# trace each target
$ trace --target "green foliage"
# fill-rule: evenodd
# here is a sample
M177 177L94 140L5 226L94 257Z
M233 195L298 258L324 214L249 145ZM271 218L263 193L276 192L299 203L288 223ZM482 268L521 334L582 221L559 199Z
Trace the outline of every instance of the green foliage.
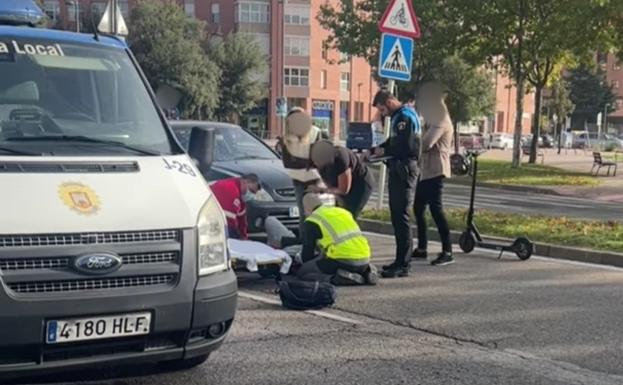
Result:
M256 106L257 102L266 96L267 86L260 79L260 75L267 73L267 59L262 52L258 44L246 34L238 33L233 33L222 39L212 41L208 49L208 55L218 66L222 72L219 88L221 97L215 115L222 120L237 122L244 113Z
M446 58L442 61L440 67L433 71L433 76L447 87L449 91L446 102L452 119L455 123L465 123L479 117L487 116L493 113L494 109L494 86L490 74L485 70L474 66L467 63L458 56L454 55Z
M381 35L378 29L378 23L390 0L363 0L359 1L345 0L338 0L323 4L317 17L321 25L331 33L325 44L346 54L365 58L374 69L378 67L378 51ZM442 1L436 0L412 0L420 22L422 37L416 42L413 66L413 81L416 85L430 78L433 70L439 68L440 63L447 57L452 55L458 48L453 37L456 28Z
M595 66L581 66L571 71L567 79L570 86L570 98L575 107L572 116L574 123L576 129L583 129L586 122L595 122L596 117L600 112L604 111L606 104L610 105L609 112L614 111L615 101L615 96L610 85L605 82L605 75L600 69Z
M480 231L489 236L512 238L519 236L526 236L533 241L565 246L585 248L608 251L623 252L623 226L622 222L604 221L586 221L562 217L560 218L537 215L524 215L496 212L485 210L477 210L475 221ZM461 231L465 229L466 209L449 209L446 213L451 230ZM384 221L389 221L389 210L367 210L362 213L362 218ZM434 223L429 216L428 224L434 227Z
M560 78L551 87L551 97L547 100L546 105L550 108L550 112L557 115L559 122L573 112L575 108L575 105L570 97L570 84L566 79Z
M523 101L525 82L529 82L539 92L556 78L564 65L587 58L599 43L600 32L596 32L603 24L599 18L600 6L597 2L590 0L493 0L483 1L461 0L446 0L448 9L457 16L463 27L458 37L466 56L478 63L487 60L491 63L499 66L510 75L517 85L517 95L515 133L516 140L521 134L521 120L524 110ZM513 155L513 166L519 166L520 161L519 143L517 139ZM539 119L534 119L534 130L539 131ZM537 112L540 108L540 98L537 98Z
M201 22L187 17L181 7L171 2L158 2L143 0L132 11L130 23L131 27L128 42L154 90L163 85L167 85L176 89L182 93L181 107L183 117L201 119L210 117L218 104L218 83L220 76L220 70L205 54L203 49L204 27Z

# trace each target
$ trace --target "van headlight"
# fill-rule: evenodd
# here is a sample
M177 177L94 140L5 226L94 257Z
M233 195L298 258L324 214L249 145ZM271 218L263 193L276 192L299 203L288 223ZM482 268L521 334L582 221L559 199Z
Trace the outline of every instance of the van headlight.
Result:
M214 196L211 196L201 209L197 222L198 248L198 271L200 276L208 275L217 272L229 269L226 233L226 224L224 215Z

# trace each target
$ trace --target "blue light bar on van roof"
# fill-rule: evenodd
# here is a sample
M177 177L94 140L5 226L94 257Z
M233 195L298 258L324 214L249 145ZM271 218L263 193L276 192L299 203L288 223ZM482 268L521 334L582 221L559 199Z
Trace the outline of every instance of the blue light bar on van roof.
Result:
M34 0L0 0L0 25L28 25L33 26L38 24L45 18L45 14L43 12L37 5Z

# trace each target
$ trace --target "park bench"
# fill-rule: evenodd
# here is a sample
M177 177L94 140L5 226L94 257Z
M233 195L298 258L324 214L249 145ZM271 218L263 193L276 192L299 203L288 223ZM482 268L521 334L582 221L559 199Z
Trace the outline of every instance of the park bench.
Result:
M593 156L594 160L593 166L591 170L591 174L598 175L600 169L604 167L607 167L607 176L610 176L610 171L612 167L614 167L614 171L613 176L616 176L617 167L617 163L615 162L608 161L604 161L602 157L600 152L593 152ZM594 174L593 173L594 169L595 170Z

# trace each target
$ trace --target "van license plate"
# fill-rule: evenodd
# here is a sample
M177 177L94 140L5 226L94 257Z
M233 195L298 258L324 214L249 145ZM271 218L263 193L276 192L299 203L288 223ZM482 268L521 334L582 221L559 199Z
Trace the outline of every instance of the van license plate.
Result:
M295 207L290 207L289 212L290 219L291 218L297 218L300 216L299 209L296 205Z
M80 341L112 338L143 335L149 334L151 321L151 313L137 313L133 314L77 319L47 321L46 343L51 344L66 343Z

